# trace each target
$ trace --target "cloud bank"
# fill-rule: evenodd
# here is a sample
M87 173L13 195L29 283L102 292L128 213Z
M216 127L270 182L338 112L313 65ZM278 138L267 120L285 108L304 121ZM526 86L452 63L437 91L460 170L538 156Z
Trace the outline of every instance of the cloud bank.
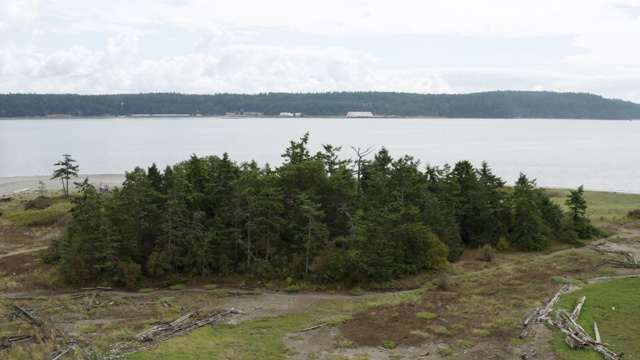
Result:
M640 20L640 8L635 1L461 1L375 1L371 0L325 1L298 0L294 1L136 1L0 0L0 81L2 92L67 93L91 94L152 92L223 93L358 91L393 91L427 93L460 93L495 90L541 90L596 93L604 96L640 102Z

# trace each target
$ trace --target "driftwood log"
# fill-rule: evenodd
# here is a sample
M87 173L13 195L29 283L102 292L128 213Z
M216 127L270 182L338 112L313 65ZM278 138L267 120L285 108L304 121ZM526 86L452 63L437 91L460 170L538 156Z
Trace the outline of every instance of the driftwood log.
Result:
M12 316L17 316L23 318L23 319L31 324L39 327L43 325L42 321L31 314L26 310L17 305L10 302L8 302L9 306L12 311Z
M199 317L200 311L194 311L183 316L170 323L164 323L156 325L136 335L133 340L117 343L105 359L109 360L114 359L121 358L151 346L177 336L183 335L199 327L219 321L232 314L242 314L243 312L234 308L230 308Z
M618 360L622 359L622 354L617 354L606 348L606 344L601 342L599 333L596 329L596 339L591 338L581 326L576 321L573 317L573 313L569 314L567 310L563 309L556 310L556 320L547 319L547 322L556 327L566 335L565 342L573 349L581 349L588 345L597 352L602 355L605 360ZM576 308L581 307L583 302L582 300ZM597 330L597 325L594 326Z
M6 337L0 337L0 352L10 349L14 343L17 343L22 341L31 340L33 337L29 335L18 335L20 336Z
M559 298L562 293L568 290L568 286L566 284L549 302L544 308L537 308L528 316L524 322L525 330L521 333L520 337L524 339L530 334L533 324L545 321L557 328L566 335L565 342L573 349L582 349L587 345L603 356L604 360L618 360L622 359L622 354L617 354L608 349L606 344L601 342L599 331L596 322L594 326L595 339L588 335L584 329L577 323L577 319L586 300L585 296L580 297L576 306L571 313L565 309L559 309L555 311L555 319L551 319L548 315ZM534 349L532 354L524 353L521 358L526 359L536 353Z
M323 323L318 325L306 328L299 331L300 332L304 332L313 330L328 325L325 323Z
M551 312L555 304L559 299L561 294L569 289L569 285L564 285L554 296L548 303L544 308L537 308L532 314L528 316L523 325L525 328L519 337L524 340L531 332L534 324L537 324L546 319L547 314Z

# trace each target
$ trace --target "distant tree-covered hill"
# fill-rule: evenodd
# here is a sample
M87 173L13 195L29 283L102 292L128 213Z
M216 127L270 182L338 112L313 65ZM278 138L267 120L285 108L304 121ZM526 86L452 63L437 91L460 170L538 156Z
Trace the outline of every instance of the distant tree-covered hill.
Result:
M127 94L105 95L49 94L0 94L0 117L22 117L56 115L87 116L108 116L142 114L180 114L223 115L229 112L260 112L266 115L277 115L282 112L302 113L307 116L343 116L350 111L369 111L377 115L450 117L455 118L558 118L581 119L640 119L640 104L619 100L607 99L593 94L520 91L496 91L492 92L453 95L445 94L423 94L380 92L340 92L296 94L284 93L192 95L172 93Z

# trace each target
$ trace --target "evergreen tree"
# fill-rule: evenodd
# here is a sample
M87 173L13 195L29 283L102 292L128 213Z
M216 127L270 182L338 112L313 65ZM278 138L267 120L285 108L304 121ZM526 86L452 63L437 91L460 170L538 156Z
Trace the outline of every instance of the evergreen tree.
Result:
M69 180L72 176L77 178L78 174L79 165L73 165L76 161L70 157L72 155L63 154L64 159L54 164L54 166L59 166L60 168L54 170L53 177L52 175L51 179L55 179L57 178L61 179L64 195L67 196L69 195Z
M549 244L549 240L543 233L543 223L542 216L538 202L536 201L535 188L535 180L528 180L526 176L521 173L514 187L513 212L513 218L512 241L518 248L528 251L538 251L546 249Z
M572 223L572 228L578 235L579 239L588 239L599 235L599 232L597 228L593 226L590 220L587 216L587 203L584 197L584 190L582 185L575 190L570 192L565 202L565 203L569 209L568 213Z

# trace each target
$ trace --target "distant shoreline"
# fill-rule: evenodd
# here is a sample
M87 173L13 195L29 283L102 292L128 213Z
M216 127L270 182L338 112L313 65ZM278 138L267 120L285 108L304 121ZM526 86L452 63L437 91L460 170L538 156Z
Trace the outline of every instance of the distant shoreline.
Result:
M38 181L43 181L45 188L48 193L62 191L62 185L60 179L50 179L50 175L43 175L41 176L27 176L5 177L0 177L0 197L13 197L22 192L34 192L38 190L40 185ZM69 189L74 189L73 182L80 182L88 177L91 184L98 188L100 184L107 184L110 188L121 187L126 178L124 174L79 174L77 178L70 179ZM640 195L640 194L631 192L584 189L590 192L614 193L634 195ZM553 187L544 187L548 190L566 190L569 188Z
M0 197L12 197L23 192L33 192L38 190L40 186L40 180L44 183L46 191L51 192L62 191L62 184L60 179L50 179L51 175L43 175L41 176L28 176L6 177L0 177ZM91 184L97 187L101 184L106 184L112 188L117 186L121 187L125 179L125 174L79 174L77 178L70 179L69 184L71 190L73 187L73 182L80 182L87 178Z

